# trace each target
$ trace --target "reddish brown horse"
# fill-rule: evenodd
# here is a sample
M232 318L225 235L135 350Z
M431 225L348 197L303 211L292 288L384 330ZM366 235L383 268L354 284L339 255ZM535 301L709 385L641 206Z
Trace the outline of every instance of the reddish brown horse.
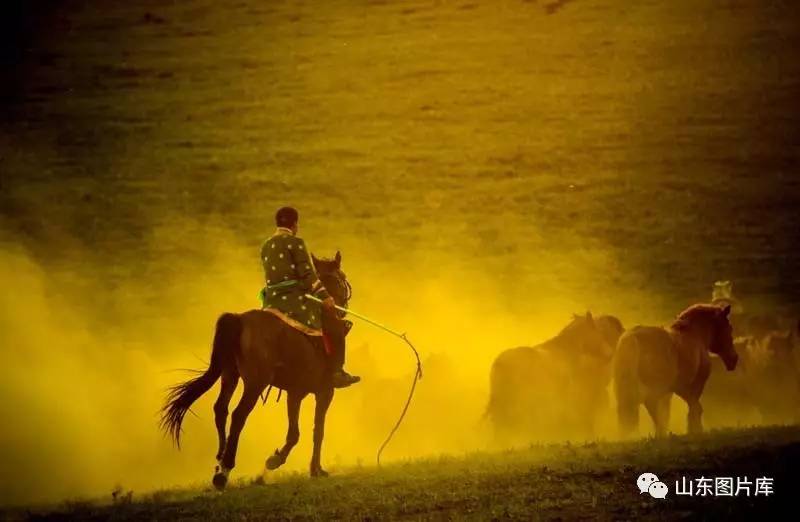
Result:
M620 427L624 434L629 434L638 427L639 404L644 404L654 423L657 437L667 433L671 397L675 393L688 404L688 433L698 433L702 431L702 410L700 399L711 368L709 352L717 354L723 361L727 370L732 371L736 366L739 357L733 345L731 325L729 321L730 305L722 307L700 303L687 309L667 328L643 326L634 327L623 334L618 343L614 363L614 384Z
M325 418L334 393L331 381L330 365L321 343L315 341L270 313L256 309L239 314L225 313L217 321L209 367L202 375L171 388L162 411L161 426L179 446L182 420L192 404L212 387L217 380L221 379L220 394L214 406L215 420L219 441L216 457L218 464L212 483L219 489L225 488L229 472L235 467L235 458L240 435L248 416L266 387L270 385L287 391L288 429L285 445L267 460L267 469L275 469L284 463L299 438L299 413L302 400L309 394L314 394L316 399L313 436L313 452L310 468L311 476L327 476L320 464ZM346 307L351 295L351 289L341 268L341 256L338 252L333 260L313 259L321 281L339 306ZM230 428L226 438L226 428L229 404L240 377L245 385L240 402L232 414ZM323 321L326 327L344 329L340 338L344 338L349 323L339 319L334 313L323 310Z

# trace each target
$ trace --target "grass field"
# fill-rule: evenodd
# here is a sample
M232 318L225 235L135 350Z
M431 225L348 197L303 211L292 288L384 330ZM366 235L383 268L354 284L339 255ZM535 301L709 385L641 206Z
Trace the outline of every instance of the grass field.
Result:
M359 323L351 333L347 368L366 377L359 387L338 395L331 411L323 464L349 470L325 483L287 477L274 485L237 489L222 497L196 492L160 493L165 516L252 516L260 508L280 516L332 515L386 517L447 516L521 515L531 501L545 517L587 513L583 477L596 477L597 511L605 518L676 517L695 508L681 500L666 510L624 491L642 456L636 446L608 446L595 467L590 448L552 450L565 458L536 460L536 452L402 465L405 460L480 450L489 445L476 426L486 404L489 365L501 350L551 337L577 312L613 313L627 325L667 323L689 304L708 299L713 280L730 278L748 311L800 311L800 59L800 3L758 0L388 1L383 0L118 2L101 7L70 0L52 4L11 1L36 15L34 24L1 17L0 33L20 35L0 56L0 348L6 364L0 383L0 418L13 420L0 433L0 458L13 473L0 475L0 505L22 505L104 495L118 483L141 493L202 480L213 466L212 394L197 402L180 454L156 431L156 414L166 386L186 376L173 369L204 366L215 319L223 311L253 308L263 280L257 254L277 207L290 203L301 210L301 234L318 255L343 251L345 272L355 288L352 308L408 333L421 350L427 372L405 423L386 455L391 466L381 471L351 469L369 461L402 407L413 362L395 341ZM706 445L671 439L675 451L690 446L688 466L749 463L793 453L794 429L715 435ZM234 478L253 476L284 435L284 407L270 404L248 420ZM96 512L97 516L161 518L148 502ZM308 416L290 472L306 468ZM491 504L512 483L521 490L511 503ZM656 464L679 471L666 442ZM719 515L742 502L714 502L702 504ZM607 411L599 435L613 437L614 416ZM683 433L680 411L673 430ZM573 490L556 488L562 478Z
M345 470L326 479L311 479L295 473L264 481L245 481L221 494L206 488L159 491L116 506L107 502L74 502L48 512L28 512L36 520L287 520L413 520L417 519L482 520L689 520L750 519L772 515L788 518L791 507L798 481L795 471L800 463L800 429L793 427L714 432L697 438L673 437L667 440L577 445L538 446L495 454L479 453L457 458L445 458L393 464L380 469L369 468ZM774 478L774 495L746 497L743 492L733 497L710 496L702 497L676 496L674 483L682 478L729 477ZM635 479L644 471L656 473L671 489L665 500L639 494Z

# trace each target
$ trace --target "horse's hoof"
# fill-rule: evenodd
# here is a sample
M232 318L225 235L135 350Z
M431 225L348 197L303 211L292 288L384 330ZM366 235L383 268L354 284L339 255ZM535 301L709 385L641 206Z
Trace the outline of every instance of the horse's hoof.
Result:
M322 468L318 468L316 469L312 469L311 472L311 477L317 478L324 477L328 477L329 473L323 469Z
M219 491L221 491L225 489L227 482L227 476L221 473L216 473L213 478L212 482L215 488Z
M267 470L274 470L280 467L284 462L285 464L285 459L281 455L277 449L274 454L267 458L266 462L266 466Z
M227 473L217 471L213 477L212 483L217 490L221 491L225 489L228 479Z
M283 463L280 457L276 455L272 455L266 459L266 466L267 470L275 470L279 468Z

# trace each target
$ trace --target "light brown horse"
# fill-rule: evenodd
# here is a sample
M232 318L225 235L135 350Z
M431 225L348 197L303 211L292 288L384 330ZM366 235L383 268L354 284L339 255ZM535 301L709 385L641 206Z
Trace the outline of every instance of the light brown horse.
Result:
M218 464L212 483L219 489L224 489L230 472L234 467L239 437L249 414L268 385L287 391L288 430L284 446L268 459L266 464L268 469L275 469L284 463L299 438L299 413L302 400L309 394L314 394L316 401L313 436L313 452L310 467L311 476L327 476L320 463L326 413L334 395L331 379L330 365L321 342L317 342L284 322L271 313L257 309L238 314L225 313L217 321L209 367L202 375L171 388L162 411L161 426L179 446L182 420L192 404L212 387L217 380L221 379L220 394L214 406L215 420L219 441L216 457ZM338 251L333 260L313 260L321 281L339 306L346 307L351 295L351 289L341 268L341 256ZM342 340L350 324L339 319L335 313L324 310L322 317L326 328L342 328ZM244 384L243 394L231 417L230 429L226 437L228 406L240 378Z
M688 408L688 433L702 433L702 410L700 399L710 372L710 352L719 355L728 371L735 369L739 357L734 347L729 319L730 305L722 307L698 303L683 311L669 327L636 326L621 336L617 348L614 361L614 387L617 403L618 418L621 430L624 435L630 434L638 427L639 404L644 404L654 423L656 436L663 436L667 433L671 398L674 393L686 401Z
M533 434L540 438L572 436L583 437L593 435L597 413L605 406L610 375L610 365L615 345L623 330L622 323L614 316L600 316L595 319L589 312L584 316L577 316L555 337L537 346L512 348L503 352L494 360L490 375L490 398L484 417L491 421L498 442L529 441Z

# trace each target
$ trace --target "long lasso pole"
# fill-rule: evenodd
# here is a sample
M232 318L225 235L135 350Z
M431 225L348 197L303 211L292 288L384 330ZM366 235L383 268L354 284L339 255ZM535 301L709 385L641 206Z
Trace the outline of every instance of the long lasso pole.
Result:
M400 426L407 412L413 397L417 383L423 377L421 361L418 352L405 333L401 333L394 330L363 315L341 306L335 305L336 309L345 313L351 315L371 324L403 340L411 349L416 359L416 369L408 396L400 416L387 437L380 447L376 456L376 461L379 468L382 453L393 437ZM306 298L322 304L322 300L310 294L305 294Z

